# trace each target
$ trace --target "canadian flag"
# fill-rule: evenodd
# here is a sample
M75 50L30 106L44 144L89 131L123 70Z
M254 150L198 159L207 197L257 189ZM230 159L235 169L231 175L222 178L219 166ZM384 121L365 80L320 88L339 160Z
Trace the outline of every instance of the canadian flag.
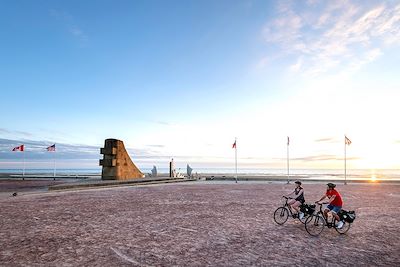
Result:
M12 149L12 151L24 151L24 145L19 145L21 146L18 146Z

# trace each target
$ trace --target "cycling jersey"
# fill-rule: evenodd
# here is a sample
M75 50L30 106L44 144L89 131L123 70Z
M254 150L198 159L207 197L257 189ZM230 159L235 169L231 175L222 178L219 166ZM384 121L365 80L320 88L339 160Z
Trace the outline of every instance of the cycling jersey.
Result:
M333 206L342 207L343 205L343 203L341 195L334 189L330 189L332 190L327 190L326 195L329 199L334 196L335 196L335 198L330 204Z

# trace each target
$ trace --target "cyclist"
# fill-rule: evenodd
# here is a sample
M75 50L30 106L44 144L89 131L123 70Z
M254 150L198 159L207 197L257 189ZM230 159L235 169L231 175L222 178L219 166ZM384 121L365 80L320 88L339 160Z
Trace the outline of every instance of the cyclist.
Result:
M301 185L303 184L299 181L295 181L296 187L293 192L286 196L286 197L293 196L293 198L287 202L297 213L293 215L295 216L298 215L299 219L303 219L304 215L304 213L302 212L300 212L300 205L302 205L305 201L304 194L304 190Z
M336 185L332 183L328 183L327 185L328 187L325 195L318 201L315 203L322 204L321 201L327 198L329 199L329 203L325 210L324 211L324 217L327 218L329 212L333 213L332 214L338 222L336 226L339 230L340 229L342 228L344 223L340 219L340 218L337 214L341 209L343 205L342 197L341 196L337 190L335 190Z

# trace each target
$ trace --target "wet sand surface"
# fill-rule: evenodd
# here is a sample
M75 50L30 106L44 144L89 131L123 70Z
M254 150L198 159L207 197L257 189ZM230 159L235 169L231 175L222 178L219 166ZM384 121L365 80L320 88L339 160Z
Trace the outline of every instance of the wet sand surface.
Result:
M290 266L400 266L400 185L360 184L338 185L338 191L342 193L345 203L345 209L356 210L357 218L348 234L340 235L333 229L326 228L318 238L309 236L300 222L290 218L282 227L273 222L273 212L282 203L281 196L290 192L295 186L283 184L239 182L238 184L228 182L224 183L203 182L198 183L159 185L61 192L27 194L0 198L0 266ZM323 184L305 184L306 200L312 202L320 198L326 188Z

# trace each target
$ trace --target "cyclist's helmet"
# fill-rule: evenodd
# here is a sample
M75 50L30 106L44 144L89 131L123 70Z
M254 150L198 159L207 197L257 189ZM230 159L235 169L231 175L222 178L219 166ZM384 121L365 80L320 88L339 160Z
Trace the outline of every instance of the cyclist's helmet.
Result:
M301 181L297 180L296 182L295 180L295 184L301 185L302 184Z
M332 189L336 187L336 185L332 183L328 183L327 185L329 188L333 188Z

